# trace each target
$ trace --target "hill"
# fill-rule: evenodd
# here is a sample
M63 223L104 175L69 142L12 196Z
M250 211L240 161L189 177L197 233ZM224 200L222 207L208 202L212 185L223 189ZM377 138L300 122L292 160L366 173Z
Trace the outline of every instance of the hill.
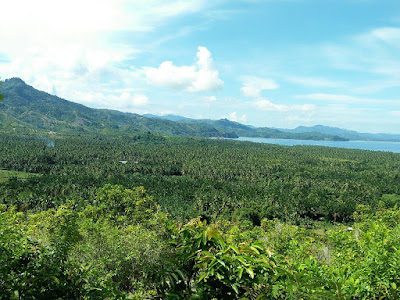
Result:
M332 135L336 135L350 140L364 140L387 141L400 141L400 134L390 134L380 133L376 134L368 133L358 133L360 132L339 128L320 125L314 125L316 126L308 127L304 126L300 126L294 129L279 129L282 131L293 133L304 133L312 131L314 132L318 132L322 134Z
M0 93L6 95L0 104L0 130L4 132L15 131L35 131L54 132L68 134L82 133L121 134L137 134L147 132L165 135L228 138L236 138L240 136L270 138L317 140L347 140L347 138L333 133L326 133L316 130L296 131L292 132L268 128L258 128L245 125L225 119L217 120L197 120L174 115L158 116L149 114L144 116L133 113L125 113L113 110L103 109L93 109L80 104L69 101L36 89L18 78L12 78L4 81L0 88Z
M214 137L229 137L233 138L237 137L234 133L219 130L211 126L198 124L184 124L162 119L148 118L137 114L127 113L111 110L90 108L83 105L68 101L36 89L28 85L19 78L13 78L4 81L3 85L0 88L0 92L5 95L5 99L0 103L0 130L7 131L11 130L24 131L34 130L67 133L85 132L90 133L134 133L149 132L168 135L189 136Z
M342 138L334 134L326 134L314 131L300 132L286 132L283 130L264 127L257 127L246 125L226 119L215 120L205 119L194 119L173 115L160 116L150 115L144 115L153 118L171 120L184 124L196 124L204 126L211 126L221 131L234 132L238 136L269 138L294 139L307 140L337 140L346 141L346 138Z

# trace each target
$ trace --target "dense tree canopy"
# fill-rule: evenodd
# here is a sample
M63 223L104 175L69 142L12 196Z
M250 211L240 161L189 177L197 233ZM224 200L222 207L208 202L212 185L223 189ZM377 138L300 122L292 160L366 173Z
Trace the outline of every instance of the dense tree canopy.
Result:
M356 150L318 147L284 147L272 145L186 138L168 138L150 135L139 135L132 138L112 138L103 136L59 137L53 134L48 136L17 136L1 135L0 164L3 169L43 174L40 178L36 176L24 181L12 180L0 186L0 202L12 204L23 210L38 210L56 207L69 199L86 201L95 190L105 184L121 184L127 187L144 186L160 205L172 215L183 220L202 215L212 220L227 217L246 219L257 225L264 218L274 218L303 223L322 218L333 221L350 221L358 203L377 207L381 201L387 207L395 204L388 195L400 195L399 171L400 167L399 154Z
M400 256L400 210L400 154L320 147L289 147L209 139L166 137L149 134L120 137L101 135L62 136L55 134L13 135L0 133L0 298L15 299L292 299L397 299L400 292L399 266Z

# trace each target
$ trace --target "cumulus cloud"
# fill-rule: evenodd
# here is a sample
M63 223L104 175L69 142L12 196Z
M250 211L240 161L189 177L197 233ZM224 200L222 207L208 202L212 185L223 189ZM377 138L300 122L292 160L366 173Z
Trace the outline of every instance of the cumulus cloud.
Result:
M295 112L293 111L310 112L315 110L315 106L310 104L296 105L276 104L267 99L261 98L261 92L264 90L271 90L279 88L279 86L274 80L266 78L262 78L251 76L243 76L242 79L243 86L240 89L244 97L251 98L255 99L257 101L252 102L252 106L260 110L266 111L277 112Z
M274 81L275 80L262 78L251 76L243 76L242 79L243 86L240 89L244 97L251 98L257 98L261 97L261 91L265 90L269 90L276 89L280 86Z
M135 95L132 102L134 106L144 106L148 104L149 102L149 98L147 96L143 95Z
M131 63L142 50L135 39L122 39L115 33L153 31L172 18L187 14L191 14L213 6L204 0L173 0L169 1L157 0L74 0L64 1L42 0L29 1L23 0L8 1L6 6L7 14L3 14L2 21L7 26L0 26L0 73L2 78L20 77L30 85L67 99L96 107L103 106L105 101L112 101L110 95L118 96L114 89L140 86L145 84L145 77L141 68L134 68ZM143 97L136 97L132 94L131 102L141 105L145 102ZM203 81L201 77L197 83L200 90ZM93 89L101 95L93 96Z
M274 111L283 112L296 111L309 112L315 110L315 106L311 104L294 105L290 105L276 104L266 99L261 99L253 103L256 108L266 111Z
M232 121L242 123L246 123L247 121L247 117L244 113L242 116L238 116L237 113L238 112L233 112L227 117L226 118Z
M222 88L224 83L219 77L218 72L214 66L212 57L210 52L206 47L198 46L197 59L195 65L187 66L175 66L172 61L163 61L158 68L149 67L145 68L146 73L146 77L150 83L156 86L165 88L188 91L191 92L208 92L215 91Z
M74 92L74 97L78 99L84 99L85 104L89 106L94 108L109 109L116 109L129 112L134 111L138 113L142 112L143 113L148 112L144 110L150 102L148 97L146 95L138 93L133 93L128 89L119 93L112 91L108 92L104 91L82 91L78 90Z
M121 94L120 98L120 102L119 104L125 107L130 107L134 106L135 107L139 107L147 105L149 103L149 99L147 96L140 94L131 95L129 92L125 92Z

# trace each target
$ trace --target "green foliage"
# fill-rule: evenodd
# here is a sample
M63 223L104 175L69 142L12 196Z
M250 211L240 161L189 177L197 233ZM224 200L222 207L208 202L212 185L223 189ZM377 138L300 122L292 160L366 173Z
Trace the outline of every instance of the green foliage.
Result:
M105 281L111 280L120 289L128 293L138 292L141 283L146 283L147 289L151 289L153 283L151 274L160 267L168 252L165 241L162 240L163 232L162 226L150 229L140 225L129 225L122 227L112 223L113 221L104 217L100 220L95 220L84 215L81 215L82 221L80 225L80 233L82 236L82 241L76 246L71 254L70 259L80 265L88 266L93 273L91 275L94 280L100 278Z
M136 186L144 186L162 208L175 217L185 220L201 215L212 220L225 217L249 222L258 226L261 220L276 218L300 224L308 224L321 219L339 222L353 220L353 213L359 204L369 205L374 208L382 206L389 208L397 204L396 195L400 195L400 184L398 172L400 165L399 154L316 147L285 147L226 141L174 138L159 139L146 135L137 139L96 137L60 137L56 135L38 136L13 136L2 134L0 148L0 167L12 171L19 171L45 174L39 178L29 178L25 181L10 180L0 186L0 203L15 205L22 210L40 210L59 206L69 199L74 199L78 205L85 206L93 200L97 189L107 184L124 186L131 189Z
M29 224L26 219L28 216L17 212L12 208L8 209L3 205L0 220L0 298L5 299L102 299L112 296L118 298L118 291L108 283L89 280L88 270L72 263L68 259L68 254L78 240L78 237L74 213L66 208L62 208L57 211L46 213L50 220L40 215L40 221L35 224ZM45 237L49 240L45 242L32 235L36 226L43 226L45 223L49 227Z
M241 243L237 245L226 242L215 226L208 226L198 219L194 219L178 230L177 250L175 254L176 264L169 272L163 272L164 276L160 282L159 289L162 297L188 299L238 299L244 297L252 297L261 295L265 296L273 291L273 282L276 277L276 264L270 250L265 249L261 244L253 243Z
M124 137L112 138L101 136L62 137L54 134L30 136L0 134L0 166L7 175L17 175L0 184L0 298L11 299L67 298L80 299L156 298L209 299L395 299L399 298L400 214L398 207L400 191L399 175L400 165L399 154L314 147L284 147L227 141L180 138L160 138L145 134L132 139ZM30 177L30 172L41 175Z
M107 185L97 191L97 205L89 205L78 212L75 202L37 213L24 213L16 211L15 207L0 205L0 297L12 299L63 299L67 298L82 299L156 298L183 299L397 299L400 292L400 210L396 208L380 210L374 213L366 206L359 206L355 214L356 222L351 226L335 225L314 229L287 224L276 220L262 220L260 227L250 227L244 224L235 225L227 221L209 225L199 219L194 219L184 225L179 224L145 205L147 199L142 188L130 190L117 185ZM137 218L138 212L146 214L146 218ZM104 211L104 202L110 207Z
M51 209L34 214L17 212L14 208L8 209L5 205L1 205L0 228L0 250L2 254L0 260L0 298L25 299L87 299L124 298L129 294L147 296L151 295L152 274L162 263L169 252L163 239L166 235L166 218L161 214L156 214L154 202L151 197L147 197L143 188L131 190L116 186L106 185L98 191L98 206L88 205L83 211L77 212L74 202L70 202L55 209ZM124 205L118 205L118 200L123 200ZM146 289L142 287L142 282L146 282ZM126 210L126 215L122 209Z
M101 209L102 214L106 213L120 219L120 220L125 219L129 220L130 222L135 221L142 224L146 222L151 221L154 215L159 208L151 196L147 196L143 187L137 187L132 190L130 189L126 189L121 185L115 185L107 184L99 190L94 204Z
M36 174L29 173L16 171L2 170L0 168L0 182L3 182L8 180L12 178L24 179L29 178L33 176L34 176L38 175Z

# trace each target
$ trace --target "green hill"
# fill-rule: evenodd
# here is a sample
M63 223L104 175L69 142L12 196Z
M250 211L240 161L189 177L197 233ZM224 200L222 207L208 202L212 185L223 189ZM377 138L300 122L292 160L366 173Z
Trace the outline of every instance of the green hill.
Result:
M52 132L66 134L86 133L115 134L137 134L148 132L165 135L206 137L229 138L236 138L240 136L270 138L321 140L346 140L335 135L316 132L285 132L277 129L265 128L257 128L245 125L225 119L217 120L198 120L175 116L162 117L151 115L142 116L134 113L125 113L113 110L91 108L58 97L36 89L18 78L12 78L4 81L0 88L0 93L6 97L0 102L0 131L7 132L29 132L33 131Z
M51 131L59 133L74 133L78 132L97 133L134 133L149 132L168 135L189 136L214 137L238 137L233 133L219 130L211 126L199 124L184 124L162 119L147 118L137 114L127 113L111 110L90 108L83 105L71 102L38 90L28 85L19 78L13 78L5 81L0 88L0 92L6 96L0 104L0 129L4 131L29 131L33 130L46 131Z
M288 132L281 130L265 127L256 127L245 125L226 119L217 120L201 119L200 120L171 115L161 116L147 115L153 118L171 120L183 124L199 124L205 126L211 126L221 131L233 132L239 136L251 137L270 138L290 139L311 140L336 140L345 141L348 139L334 134L326 134L318 132L315 130L310 130L306 132Z

